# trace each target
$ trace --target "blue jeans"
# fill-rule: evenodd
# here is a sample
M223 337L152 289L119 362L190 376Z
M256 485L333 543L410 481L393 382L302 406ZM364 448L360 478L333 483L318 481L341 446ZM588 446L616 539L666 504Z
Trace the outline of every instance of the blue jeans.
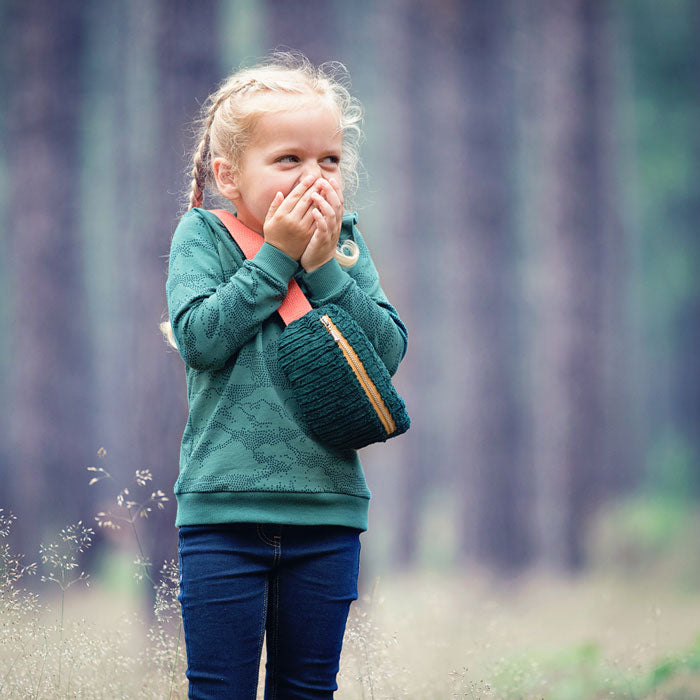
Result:
M331 698L337 689L336 680L343 637L350 604L356 599L360 549L359 530L340 526L314 526L235 523L234 524L182 526L179 531L180 600L185 634L190 698L218 698L255 700L263 639L266 632L266 655L265 700L285 700L289 698Z

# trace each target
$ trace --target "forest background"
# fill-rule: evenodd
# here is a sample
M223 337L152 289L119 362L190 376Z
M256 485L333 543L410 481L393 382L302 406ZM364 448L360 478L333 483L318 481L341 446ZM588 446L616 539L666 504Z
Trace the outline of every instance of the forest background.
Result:
M699 227L700 221L700 4L690 0L613 0L545 2L433 0L254 2L250 0L124 0L110 2L0 0L0 328L0 395L5 416L0 425L0 507L19 516L11 536L15 547L31 557L68 522L93 522L114 498L104 483L90 485L88 467L104 468L120 488L145 468L170 500L141 536L152 562L175 556L177 539L172 493L187 410L183 362L164 342L157 325L167 316L164 288L170 239L182 209L194 119L204 98L232 70L276 48L292 47L316 62L339 60L346 65L366 110L362 184L353 205L381 275L383 287L409 328L409 351L395 379L414 422L407 435L362 453L372 497L369 533L363 537L363 588L379 576L401 571L487 572L495 584L512 581L537 568L577 576L597 567L635 575L662 570L687 591L700 585L700 554L696 541L700 492ZM97 577L109 558L133 547L128 539L100 529L83 565Z

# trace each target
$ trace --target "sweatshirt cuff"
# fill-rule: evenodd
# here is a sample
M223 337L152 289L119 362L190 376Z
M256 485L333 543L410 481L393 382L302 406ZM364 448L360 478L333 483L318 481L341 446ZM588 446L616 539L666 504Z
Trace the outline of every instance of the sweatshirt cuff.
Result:
M343 270L335 258L310 273L302 272L302 278L309 293L314 299L326 299L334 297L341 293L344 288L352 280Z
M280 281L283 285L287 285L292 277L298 269L298 262L276 247L266 242L264 242L261 248L251 260L253 264L269 276Z

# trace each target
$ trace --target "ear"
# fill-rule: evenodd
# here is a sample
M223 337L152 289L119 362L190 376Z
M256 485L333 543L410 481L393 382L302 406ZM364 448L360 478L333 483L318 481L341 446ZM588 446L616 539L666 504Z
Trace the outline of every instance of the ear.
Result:
M216 184L219 191L223 196L230 200L234 199L238 193L238 188L236 183L236 179L232 165L224 158L218 157L212 160L212 167Z

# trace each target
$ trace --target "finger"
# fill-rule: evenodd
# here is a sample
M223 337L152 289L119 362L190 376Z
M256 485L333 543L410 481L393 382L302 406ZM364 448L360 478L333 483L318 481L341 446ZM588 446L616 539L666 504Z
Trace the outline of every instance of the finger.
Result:
M302 217L307 213L309 209L317 205L313 195L319 194L320 179L316 179L312 184L301 196L291 210L291 213L296 216Z
M292 189L284 200L284 203L280 210L284 213L291 212L309 190L316 180L311 174L305 177Z
M313 203L300 219L300 225L303 230L309 230L313 227L316 220L317 213L321 214Z
M323 189L325 197L334 209L342 209L343 205L343 195L339 185L335 178L331 178L330 180L324 180Z
M326 230L333 233L335 238L337 239L339 235L342 222L342 209L333 208L330 203L319 194L312 196L314 202L319 211L322 213L326 222Z
M268 221L276 212L280 206L284 199L284 194L280 191L278 191L270 204L265 220Z
M336 213L336 209L319 193L315 192L310 196L315 205L321 212L325 216L329 216L334 217Z
M327 220L323 215L318 209L313 209L313 216L315 220L317 229L321 233L326 233L328 230L328 224Z
M331 188L328 194L328 201L329 201L342 212L345 205L345 199L343 196L343 189L340 185L339 181L332 177L329 181Z
M280 214L291 218L298 221L302 221L309 213L311 208L316 206L312 196L315 191L317 186L316 181L313 181L311 185L306 189L293 205L291 204L294 191L290 192L280 210Z
M319 236L325 235L325 230L323 227L323 217L319 215L318 210L313 210L310 216L308 227L310 237L309 241L309 245L315 244L317 246L319 242Z

